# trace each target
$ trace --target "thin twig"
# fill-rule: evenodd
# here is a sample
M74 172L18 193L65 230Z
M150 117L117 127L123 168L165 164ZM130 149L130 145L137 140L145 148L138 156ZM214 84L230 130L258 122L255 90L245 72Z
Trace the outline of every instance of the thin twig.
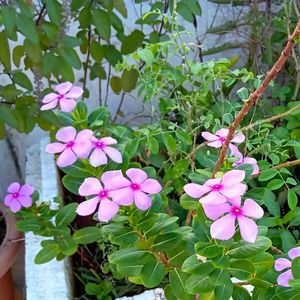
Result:
M84 65L84 69L83 84L83 89L85 92L87 81L87 76L89 63L90 57L90 53L91 37L91 26L89 26L88 31L88 35L87 50L87 54L86 61ZM82 100L84 97L84 93L82 96Z
M114 118L113 121L114 122L116 121L121 110L121 108L123 104L125 97L126 92L125 94L124 90L121 96L121 97L116 113Z
M287 44L281 55L277 61L271 69L267 74L261 85L259 86L255 92L251 93L247 102L246 102L229 128L229 131L226 140L221 149L220 154L213 172L212 177L214 177L221 167L225 157L229 144L233 138L236 130L238 126L247 114L252 106L257 102L264 92L268 86L271 80L273 80L277 74L282 68L289 56L295 44L295 40L300 34L300 21L298 21L297 25L292 35L289 36Z
M43 5L37 18L35 23L37 27L39 25L40 25L41 22L43 17L44 12L46 8L46 4L43 4Z

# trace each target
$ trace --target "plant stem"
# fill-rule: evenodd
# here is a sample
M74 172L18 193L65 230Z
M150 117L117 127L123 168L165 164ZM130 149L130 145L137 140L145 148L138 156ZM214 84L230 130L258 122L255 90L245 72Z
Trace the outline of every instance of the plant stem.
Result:
M226 140L221 149L220 154L213 172L212 177L214 178L215 174L218 172L221 167L225 157L227 149L230 143L234 136L236 130L238 126L247 114L252 106L257 102L264 92L268 86L271 80L273 80L277 74L282 68L289 56L295 44L295 40L300 34L300 21L298 21L297 25L294 31L290 37L289 35L288 41L278 60L267 74L261 85L257 88L255 92L251 93L248 100L244 105L229 128L229 131Z

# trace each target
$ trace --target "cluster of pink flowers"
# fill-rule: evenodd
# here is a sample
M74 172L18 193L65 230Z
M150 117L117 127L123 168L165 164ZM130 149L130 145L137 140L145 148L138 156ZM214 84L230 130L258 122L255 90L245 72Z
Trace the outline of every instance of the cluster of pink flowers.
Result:
M122 171L121 170L104 172L101 179L103 186L98 178L86 178L79 188L79 194L83 196L92 196L92 198L80 203L77 209L77 213L82 216L90 215L95 212L99 203L98 214L98 218L100 221L107 222L116 215L119 209L119 205L129 206L134 203L139 210L147 210L152 205L152 201L149 195L159 193L162 188L160 184L157 180L148 178L147 174L142 169L132 168L126 171L127 178L123 176Z
M47 145L46 150L49 153L60 153L57 160L57 165L63 168L72 165L78 158L87 159L92 151L92 153L89 159L92 166L97 167L104 164L107 164L107 156L117 163L122 163L122 156L120 152L116 149L108 145L117 144L116 140L110 137L104 137L98 140L94 135L93 131L86 129L82 130L77 133L75 128L71 126L67 126L62 128L58 130L56 134L56 138L59 142L51 143Z
M253 243L256 239L258 232L258 227L254 221L250 218L260 219L264 213L262 208L257 203L251 199L246 199L243 205L241 205L241 196L245 193L247 186L241 182L245 179L245 172L241 170L232 170L225 173L221 178L209 179L202 185L191 183L184 186L184 191L190 196L194 198L199 198L199 202L202 203L204 211L207 217L214 221L210 228L211 236L216 239L227 240L233 237L235 233L235 222L237 219L240 229L240 234L245 241Z
M33 193L35 189L31 186L27 184L21 186L18 182L14 182L9 185L7 189L8 194L5 196L4 200L4 204L9 207L10 207L11 211L15 213L19 211L22 207L30 207L32 204L32 198L30 197Z
M291 259L291 260L284 258L279 258L275 260L275 270L277 271L281 271L286 270L286 271L279 275L277 279L278 286L279 285L285 287L290 287L288 281L294 279L291 268L293 259L300 256L300 247L296 247L288 251L288 255Z
M244 135L240 133L239 135L237 132L232 140L229 144L229 148L231 152L231 156L237 157L239 159L237 161L233 163L233 166L237 166L243 164L250 164L253 166L253 170L252 175L254 175L258 174L259 170L256 159L249 157L244 157L242 153L239 150L236 145L243 143L245 141L245 137ZM219 130L214 134L207 132L206 131L202 132L202 137L206 139L208 141L207 145L211 147L217 148L221 148L225 142L229 132L229 128L223 128Z

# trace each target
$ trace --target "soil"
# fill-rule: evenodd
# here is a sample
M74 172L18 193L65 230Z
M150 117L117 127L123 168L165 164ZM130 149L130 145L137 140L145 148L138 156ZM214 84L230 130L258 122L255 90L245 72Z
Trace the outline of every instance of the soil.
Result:
M1 245L5 237L6 231L6 224L4 218L4 217L0 211L0 245Z

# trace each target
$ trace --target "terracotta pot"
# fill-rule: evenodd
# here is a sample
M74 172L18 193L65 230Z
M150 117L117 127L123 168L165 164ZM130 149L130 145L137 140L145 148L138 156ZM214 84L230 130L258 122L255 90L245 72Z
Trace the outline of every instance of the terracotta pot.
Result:
M11 268L15 261L18 255L21 248L22 242L22 233L18 232L15 227L16 219L13 215L9 213L7 208L4 204L0 202L0 210L5 219L6 227L6 234L4 239L0 247L0 290L1 300L15 300L15 294L12 276L11 272Z

